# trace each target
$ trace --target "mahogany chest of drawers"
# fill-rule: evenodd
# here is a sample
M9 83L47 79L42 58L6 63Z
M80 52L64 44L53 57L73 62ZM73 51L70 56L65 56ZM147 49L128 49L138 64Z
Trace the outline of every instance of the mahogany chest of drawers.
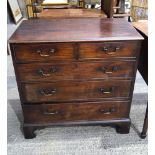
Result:
M18 87L24 118L23 129L25 138L31 138L35 137L34 131L39 128L51 125L94 125L108 125L115 126L118 133L128 133L130 128L130 117L129 117L137 65L142 37L137 32L128 22L123 19L101 19L97 18L79 19L75 19L50 19L52 20L43 19L23 21L22 23L10 39L9 41L15 70Z

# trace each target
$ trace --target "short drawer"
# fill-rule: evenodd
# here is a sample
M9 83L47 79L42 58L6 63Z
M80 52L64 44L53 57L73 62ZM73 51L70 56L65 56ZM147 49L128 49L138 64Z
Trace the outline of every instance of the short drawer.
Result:
M48 81L65 80L84 79L101 79L110 77L125 78L132 77L134 76L135 66L135 61L119 60L121 61L111 61L93 62L89 62L69 63L47 63L27 64L18 64L16 67L18 74L19 80L24 81Z
M138 43L134 41L134 42L131 41L127 42L123 41L125 42L112 42L94 43L82 43L79 45L80 55L80 59L98 59L111 58L116 57L114 58L121 57L137 57L139 50L139 45Z
M108 102L104 102L76 103L71 103L51 104L31 105L23 105L24 121L24 123L54 123L72 121L95 121L114 120L124 118L128 118L129 112L129 102L125 101L112 101Z
M74 47L72 43L58 43L60 44L52 43L46 43L48 44L39 43L37 44L33 43L31 44L14 44L13 46L13 50L15 57L16 62L31 62L42 61L57 60L72 59L73 57L73 49Z
M42 83L38 83L22 84L21 91L22 89L23 98L23 102L27 103L48 102L57 102L68 101L72 101L77 100L75 101L86 100L91 100L111 98L129 98L130 94L130 91L132 83L130 80L101 80L99 81L89 81L81 82L69 81L65 81Z

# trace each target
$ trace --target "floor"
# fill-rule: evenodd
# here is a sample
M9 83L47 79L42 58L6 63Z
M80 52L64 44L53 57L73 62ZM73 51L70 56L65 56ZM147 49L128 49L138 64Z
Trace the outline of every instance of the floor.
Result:
M129 134L121 135L116 133L114 128L97 126L87 126L83 127L79 126L73 127L58 127L48 128L41 130L36 130L37 137L33 139L29 140L24 139L20 128L22 121L22 112L19 99L12 61L11 56L7 56L8 64L8 76L7 74L8 82L8 136L8 155L70 155L123 155L148 155L147 144L147 139L142 139L138 136L142 128L145 112L147 100L147 87L138 71L137 73L131 111L131 117L132 123L131 128ZM8 24L8 39L12 33L13 33L17 26L12 24Z

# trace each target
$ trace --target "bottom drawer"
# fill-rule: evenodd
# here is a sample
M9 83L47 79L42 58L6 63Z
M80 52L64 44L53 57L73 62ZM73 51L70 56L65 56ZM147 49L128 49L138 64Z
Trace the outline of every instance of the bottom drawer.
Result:
M107 102L102 102L72 103L50 104L32 105L23 105L24 118L24 122L27 123L49 123L64 122L83 121L108 120L124 118L128 118L130 105L128 101L105 101Z

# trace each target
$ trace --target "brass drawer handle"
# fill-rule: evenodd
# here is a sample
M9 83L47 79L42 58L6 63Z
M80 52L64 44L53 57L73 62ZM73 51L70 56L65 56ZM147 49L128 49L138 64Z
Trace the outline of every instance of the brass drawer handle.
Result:
M43 69L39 69L38 72L40 75L47 77L51 76L52 75L48 73L44 73Z
M56 93L56 89L52 89L48 90L41 89L40 92L41 95L46 96L51 96L55 94Z
M103 51L106 52L108 51L108 48L106 47L104 47L100 49Z
M108 74L112 74L114 72L118 71L120 68L118 66L114 66L114 68L113 66L111 70L107 70L109 69L106 67L102 67L100 70L105 73Z
M102 50L101 51L105 52L106 54L111 55L115 54L119 49L120 51L120 47L115 47L114 51L110 52L109 51L108 47L104 47L100 49Z
M41 75L47 77L51 76L53 72L54 73L57 72L57 68L56 67L53 67L48 71L52 73L44 73L44 70L42 69L40 69L37 71L39 75Z
M104 94L109 94L113 92L115 88L113 87L107 89L103 88L100 88L100 91Z
M58 111L54 111L50 112L46 111L42 113L45 115L56 115L61 113Z
M38 54L42 57L49 57L52 52L52 54L55 53L55 49L51 49L46 53L48 54L44 54L41 49L40 49L35 52L40 53Z
M120 50L120 47L116 47L115 50L116 51Z
M99 112L104 114L108 115L114 112L116 112L116 109L114 108L109 108L107 109L99 109Z

